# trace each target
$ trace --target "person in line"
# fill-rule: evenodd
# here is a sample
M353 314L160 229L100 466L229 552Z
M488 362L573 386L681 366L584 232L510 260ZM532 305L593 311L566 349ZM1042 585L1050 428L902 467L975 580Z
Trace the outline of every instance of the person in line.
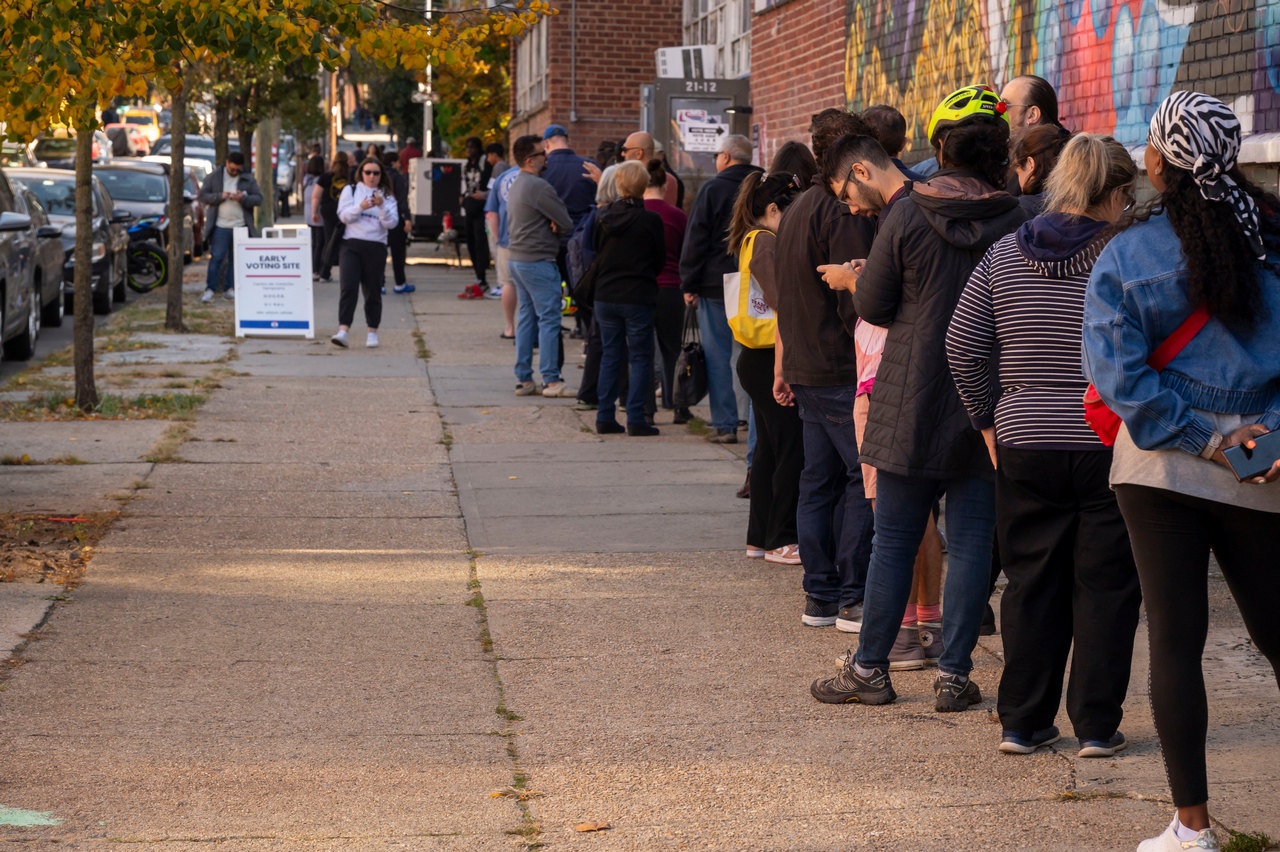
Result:
M861 113L861 117L872 129L872 134L890 157L894 166L899 169L907 180L915 181L924 180L926 176L906 166L899 157L906 143L906 120L902 113L893 106L881 104L869 107Z
M318 279L321 259L324 246L324 230L315 192L316 185L325 170L324 159L318 155L313 155L308 160L302 184L302 192L304 208L302 217L309 227L311 243L311 263L313 280Z
M960 712L981 701L980 687L969 677L990 574L994 520L994 473L981 435L972 429L951 379L944 348L945 333L959 295L985 250L1028 218L1015 198L1002 190L1007 169L1009 127L996 93L984 86L968 86L949 94L932 114L927 135L943 168L931 179L917 184L885 217L852 297L859 318L889 329L872 394L862 458L877 469L875 528L858 650L837 675L813 681L810 694L826 703L888 704L897 698L887 668L911 591L916 557L938 494L945 490L949 556L942 627L944 646L934 687L936 712ZM860 179L846 168L839 195L845 198ZM842 162L824 163L824 177L840 180Z
M570 396L574 393L566 387L561 375L561 275L556 263L562 235L571 231L573 223L565 206L551 185L541 177L547 156L541 139L536 134L518 137L513 146L513 154L522 173L513 183L507 199L511 274L518 293L519 309L516 331L515 395L528 396L540 392L533 379L532 358L535 336L539 351L539 369L544 385L541 392L544 397Z
M673 380L676 361L680 352L684 305L679 269L684 237L687 227L687 217L685 213L665 200L670 186L674 183L661 160L651 158L645 163L650 179L644 194L644 208L657 214L663 220L665 263L657 278L659 287L655 312L655 332L661 363L660 392L663 409L674 410ZM686 407L673 412L673 424L686 423L693 416Z
M346 152L338 151L331 162L329 171L320 177L313 192L313 206L318 210L324 227L323 244L320 261L317 267L319 282L331 282L331 267L337 262L337 257L340 246L342 224L338 217L337 211L339 198L349 181L350 165Z
M857 633L861 628L861 614L872 533L872 515L865 493L852 414L857 375L852 337L857 317L849 294L831 291L817 268L868 255L875 229L867 219L851 216L826 187L814 182L788 207L779 225L776 244L777 322L773 393L779 405L796 405L802 424L804 466L800 477L796 524L806 598L801 623L816 628L833 626L839 631ZM813 116L810 127L813 154L821 158L841 136L870 131L859 116L831 107Z
M724 305L723 275L735 271L733 256L727 251L727 235L733 204L742 180L750 173L761 169L751 164L752 148L749 139L739 135L727 135L721 143L715 159L717 174L701 187L693 203L681 256L680 269L685 302L696 309L700 336L706 361L712 430L707 439L713 443L736 444L739 417L731 364L733 338L728 325Z
M367 330L366 348L379 347L378 331L382 310L381 290L385 276L389 230L400 226L398 206L389 180L380 160L369 156L357 168L360 183L347 186L339 199L337 216L345 227L339 259L340 288L339 301L339 328L330 341L343 349L349 346L348 332L352 323L359 294L363 294Z
M1000 99L1007 107L1006 115L1013 135L1019 135L1025 128L1042 125L1060 126L1058 97L1051 84L1043 78L1035 75L1019 75L1010 80L1000 92Z
M1047 181L1072 134L1057 125L1046 124L1030 127L1016 138L1011 147L1010 164L1020 190L1020 202L1030 215L1036 216L1043 212L1045 205L1044 195Z
M800 474L803 468L803 428L795 406L782 406L773 396L775 344L756 348L745 345L736 366L740 382L750 396L758 437L749 475L749 506L746 543L747 556L779 564L801 565L796 524ZM776 231L785 211L804 191L797 177L791 174L753 172L744 179L736 199L729 231L729 248L739 257L749 241L752 249L745 274L758 283L766 305L777 313L778 295L776 280Z
M946 339L948 363L971 423L983 433L996 473L996 530L1008 585L1000 602L1005 663L996 704L1003 730L1000 752L1025 755L1060 739L1055 722L1069 653L1072 660L1066 708L1083 757L1111 757L1128 745L1119 728L1128 687L1141 594L1125 525L1109 483L1112 453L1083 420L1080 400L1087 386L1079 359L1085 292L1091 268L1132 200L1137 170L1128 151L1112 138L1084 133L1068 142L1047 182L1046 211L992 246L974 271L959 300Z
M463 167L463 186L460 201L462 216L462 236L465 240L476 282L467 286L457 296L461 299L483 299L488 291L487 271L491 260L485 226L484 206L487 199L492 166L485 157L482 140L477 137L469 137L465 143L465 163Z
M254 209L262 203L262 193L254 176L245 170L244 155L238 151L227 154L223 169L216 170L206 177L200 189L199 199L207 211L204 238L209 246L210 254L203 302L210 302L222 288L222 276L233 247L234 229L241 227L247 228L251 237L258 235L254 223ZM234 300L234 278L227 269L229 281L225 289L225 298Z
M596 257L596 220L600 211L619 198L615 179L616 163L605 167L599 178L596 189L596 206L577 222L574 232L566 243L566 261L571 285L576 288ZM583 379L576 394L575 411L597 411L602 347L600 329L595 320L593 307L583 303L578 303L577 319L585 325L583 352ZM621 373L619 393L625 393L627 374Z
M505 146L498 141L485 146L485 158L490 170L489 180L485 187L486 198L484 208L485 230L490 256L494 261L496 272L497 244L498 230L491 225L488 200L499 177L512 168L505 160ZM485 298L503 300L504 314L506 313L507 300L504 288L508 276L497 274L498 286L490 288L485 294ZM514 291L512 291L510 303L514 317Z
M1280 200L1249 182L1239 167L1241 122L1221 101L1201 93L1178 91L1163 100L1153 115L1143 164L1158 198L1104 248L1091 273L1084 309L1084 367L1102 400L1124 421L1115 442L1110 480L1129 531L1147 615L1150 656L1150 700L1176 813L1165 832L1139 845L1140 852L1222 848L1209 820L1206 754L1208 712L1202 662L1210 614L1207 585L1211 549L1253 642L1280 678L1280 581L1274 550L1280 525L1280 460L1263 475L1237 482L1223 452L1280 427ZM1161 372L1147 364L1154 350L1202 306L1208 318Z
M517 292L510 274L510 246L507 202L512 182L522 173L518 168L507 167L499 171L492 182L485 208L486 221L489 232L495 236L494 264L496 277L500 288L504 322L504 329L500 336L504 339L515 340L515 317L518 301Z
M647 165L656 158L656 142L650 133L643 131L636 131L627 136L619 150L620 158L624 160L637 160ZM661 199L674 208L679 209L678 201L680 192L678 180L668 171L664 160L657 160L668 176L661 184L663 191Z
M407 244L411 229L408 202L408 177L397 169L398 159L394 153L386 153L380 156L384 172L390 183L392 194L396 201L399 218L398 224L388 232L388 244L393 274L393 292L400 294L408 294L416 291L415 285L407 283L406 270Z
M936 664L942 653L941 624L942 542L936 526L936 508L930 515L914 566L911 591L897 636L888 657L890 671L913 670ZM840 138L827 156L840 168L825 179L854 216L873 217L877 224L884 221L893 206L908 194L908 177L874 137L853 135ZM864 443L872 393L888 332L886 328L858 320L853 337L858 375L852 416L859 447ZM832 289L854 291L857 279L854 262L818 267L825 281ZM865 495L875 512L877 472L872 465L861 463ZM842 666L850 654L844 654L839 660Z
M654 312L658 295L658 276L665 266L664 225L660 215L644 208L643 195L649 184L649 170L634 160L618 164L613 178L620 198L598 211L595 227L596 261L597 270L594 298L594 316L602 337L596 429L598 435L625 431L615 418L615 401L619 394L619 379L625 360L630 365L626 405L626 435L635 437L656 436L660 430L646 422L646 399L653 399Z

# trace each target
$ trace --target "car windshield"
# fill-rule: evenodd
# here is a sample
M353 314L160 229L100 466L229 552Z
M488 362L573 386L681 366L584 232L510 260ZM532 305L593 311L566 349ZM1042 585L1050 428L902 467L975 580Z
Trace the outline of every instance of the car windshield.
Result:
M168 179L165 175L122 170L99 170L94 172L106 187L111 197L116 200L139 202L163 202L167 199Z
M50 215L62 215L75 216L75 187L74 180L58 180L46 178L37 179L23 177L22 181L40 200Z
M11 143L4 143L0 148L0 166L8 167L28 165L25 154L22 146Z
M34 149L34 154L37 159L62 158L74 156L77 141L73 138L44 138L36 141Z
M153 116L143 115L124 115L124 123L136 125L153 125L157 122Z

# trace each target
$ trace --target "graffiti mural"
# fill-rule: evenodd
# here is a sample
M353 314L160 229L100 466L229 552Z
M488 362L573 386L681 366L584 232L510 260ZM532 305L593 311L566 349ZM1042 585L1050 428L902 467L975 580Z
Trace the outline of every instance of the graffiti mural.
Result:
M866 0L847 0L845 95L849 108L857 110L879 103L893 104L907 116L909 151L928 150L925 129L933 108L946 93L970 83L987 83L999 90L1013 76L1030 73L1046 78L1059 94L1061 122L1071 129L1111 134L1127 146L1143 143L1154 107L1173 89L1194 89L1218 97L1234 109L1248 133L1280 131L1280 0Z

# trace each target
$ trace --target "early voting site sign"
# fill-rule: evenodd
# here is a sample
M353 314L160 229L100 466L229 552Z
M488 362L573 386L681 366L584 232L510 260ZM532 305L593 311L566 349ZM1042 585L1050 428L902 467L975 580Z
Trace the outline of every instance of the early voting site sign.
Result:
M311 261L310 228L267 228L262 238L249 238L247 228L235 228L234 250L235 292L235 324L237 336L289 336L314 338L315 332Z

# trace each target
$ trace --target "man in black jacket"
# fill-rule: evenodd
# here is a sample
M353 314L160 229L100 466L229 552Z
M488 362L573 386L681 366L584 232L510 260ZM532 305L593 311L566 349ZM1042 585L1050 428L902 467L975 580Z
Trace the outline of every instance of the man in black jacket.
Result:
M680 261L680 272L686 305L697 305L699 331L707 365L709 399L713 430L707 439L716 443L737 444L738 411L730 363L733 339L726 317L723 286L723 274L737 271L737 259L728 251L727 238L734 203L742 180L758 167L751 165L752 151L750 140L738 134L725 137L716 156L717 175L701 187L692 207Z
M852 216L825 186L813 185L787 208L779 227L777 241L778 333L782 372L775 376L775 398L781 404L798 404L803 427L804 465L799 486L797 529L807 597L802 623L814 627L835 626L844 632L857 632L861 625L861 606L871 550L872 512L865 494L852 411L857 389L853 334L857 318L849 293L830 290L817 267L867 257L875 231L868 219ZM859 117L833 107L814 116L811 131L813 151L820 161L830 144L848 133L867 133L869 128Z

